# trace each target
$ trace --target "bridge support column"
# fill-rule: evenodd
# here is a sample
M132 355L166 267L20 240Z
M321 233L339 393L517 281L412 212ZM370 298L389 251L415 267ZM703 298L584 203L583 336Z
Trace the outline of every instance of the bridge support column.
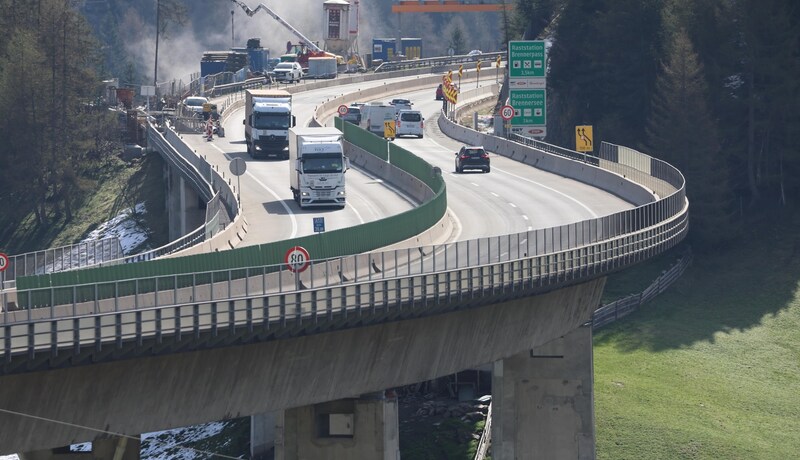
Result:
M282 423L278 419L275 460L321 460L372 459L395 460L399 457L399 414L397 397L390 391L365 395L356 399L345 399L287 410L283 412Z
M167 185L166 206L169 218L169 234L170 242L178 239L202 225L205 220L205 204L200 196L185 180L182 175L170 168L169 164L165 162L165 181Z
M69 452L69 446L61 448L51 449L22 453L18 454L20 460L140 460L141 440L127 437L100 435L92 441L92 448L91 452Z
M276 434L278 426L282 427L283 411L278 412L270 412L251 416L251 458L254 460L274 460L276 440Z
M528 351L494 363L492 390L493 395L492 458L498 460L525 459L595 459L593 383L592 332L591 326L577 328L564 336Z

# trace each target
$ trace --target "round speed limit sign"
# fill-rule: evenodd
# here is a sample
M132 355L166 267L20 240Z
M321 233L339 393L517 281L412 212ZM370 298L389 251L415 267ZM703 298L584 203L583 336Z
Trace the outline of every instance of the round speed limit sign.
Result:
M342 116L343 116L348 113L349 110L347 106L345 105L340 105L337 110L339 115Z
M308 251L304 248L300 246L294 246L287 251L285 255L285 262L289 270L296 273L306 270L310 262L310 257Z
M0 272L5 271L9 266L9 260L8 256L4 253L0 253Z
M500 113L502 119L507 121L514 117L514 111L513 107L509 105L506 105L501 108Z

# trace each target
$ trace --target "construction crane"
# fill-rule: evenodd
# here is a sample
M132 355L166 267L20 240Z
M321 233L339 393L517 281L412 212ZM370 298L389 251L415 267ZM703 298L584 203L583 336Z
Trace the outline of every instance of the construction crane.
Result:
M230 0L234 3L241 7L249 17L253 17L258 11L263 10L288 29L300 40L300 45L301 49L298 55L297 61L304 67L308 67L308 59L311 57L336 57L337 63L341 63L342 57L322 50L320 47L305 36L298 30L282 18L270 8L261 3L253 10L243 2L239 0Z

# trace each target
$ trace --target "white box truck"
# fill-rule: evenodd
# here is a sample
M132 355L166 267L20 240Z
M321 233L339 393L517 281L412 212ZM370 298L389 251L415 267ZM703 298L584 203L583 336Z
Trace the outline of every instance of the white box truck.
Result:
M380 137L384 137L384 121L394 121L395 119L396 110L394 106L381 102L370 102L361 107L362 115L362 122L365 123L364 129Z
M245 118L243 122L245 126L245 137L248 153L252 158L267 157L272 156L282 158L288 158L288 153L285 149L288 145L288 130L296 124L296 118L292 114L291 93L283 90L257 89L247 89L246 93L245 108Z
M337 74L337 63L335 57L310 57L308 61L308 71L305 76L308 78L323 79L332 78L336 78Z
M294 198L301 208L320 206L333 206L344 207L346 203L345 182L345 173L349 167L349 159L344 155L343 146L343 133L334 127L294 127L289 130L289 160L290 187Z

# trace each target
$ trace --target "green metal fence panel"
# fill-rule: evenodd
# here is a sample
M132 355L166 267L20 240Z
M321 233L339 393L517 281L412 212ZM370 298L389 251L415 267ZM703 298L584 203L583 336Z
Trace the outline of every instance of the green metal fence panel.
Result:
M381 159L387 161L387 142L386 140L359 127L351 123L341 121L339 117L335 118L336 127L343 131L345 139L349 142L363 149Z

